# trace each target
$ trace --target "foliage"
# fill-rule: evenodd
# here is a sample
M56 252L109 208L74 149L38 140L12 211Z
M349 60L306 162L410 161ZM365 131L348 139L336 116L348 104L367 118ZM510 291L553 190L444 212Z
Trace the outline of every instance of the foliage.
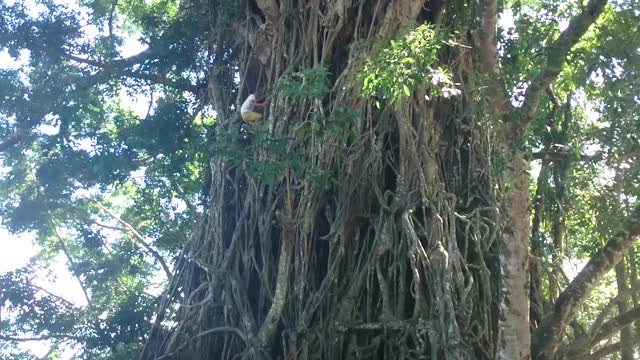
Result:
M275 89L278 94L285 97L289 97L294 101L300 101L306 99L312 100L315 99L322 99L329 91L328 72L326 68L320 67L315 68L306 68L299 72L294 72L285 76L281 77Z
M357 79L362 81L362 89L364 95L382 99L395 103L410 95L416 88L425 88L431 96L443 96L447 97L460 94L451 80L451 72L442 67L435 66L439 51L446 35L438 32L430 24L424 24L412 29L404 29L397 34L395 39L381 40L376 45L371 56L358 71Z
M634 82L637 78L638 66L636 50L640 44L637 30L629 24L639 20L638 15L630 13L623 2L604 9L597 26L591 28L568 57L568 63L543 100L544 105L532 124L529 141L532 151L548 151L561 154L562 159L543 160L540 164L548 170L540 172L538 193L542 195L542 244L544 251L542 261L551 281L565 283L561 273L552 269L560 266L566 271L587 261L624 226L624 219L630 217L638 197L637 175L638 141L634 135L639 131L636 120L639 110ZM571 3L532 2L523 8L513 7L521 12L511 33L515 36L505 42L503 56L506 76L511 77L512 99L521 101L523 79L542 70L535 67L535 59L543 55L534 51L542 44L557 37L560 29L555 12L574 14L579 10ZM618 294L615 276L609 274L579 314L578 323L583 328L590 328L605 306ZM629 277L638 277L635 273L629 272Z
M16 145L1 151L3 176L0 182L0 214L4 226L15 232L34 232L40 252L24 268L2 275L0 303L3 307L2 334L16 338L56 336L46 343L52 346L51 358L60 349L63 358L72 352L77 359L129 359L135 357L147 332L165 274L158 259L170 262L187 238L199 208L195 204L203 200L201 177L207 157L205 144L211 121L196 121L195 99L180 89L190 81L172 81L185 73L200 74L192 60L203 52L200 26L208 26L208 17L188 12L175 1L132 2L82 1L76 10L56 2L42 2L39 8L30 8L19 0L12 5L0 3L0 50L18 62L14 68L0 70L0 140L16 134L26 134ZM49 293L51 284L39 280L50 268L67 269L74 282L86 295L78 299ZM124 61L121 55L122 45L138 34L148 49ZM131 112L127 93L137 95L145 104L146 114ZM19 348L5 346L1 357L18 358L23 357Z
M301 179L307 177L313 182L326 188L331 187L333 181L329 172L314 166L306 160L301 148L295 147L295 140L282 137L272 136L264 126L260 125L256 127L242 126L240 134L224 133L218 135L211 149L214 154L223 158L232 165L243 168L258 181L269 185L273 185L279 182L286 176L293 176Z

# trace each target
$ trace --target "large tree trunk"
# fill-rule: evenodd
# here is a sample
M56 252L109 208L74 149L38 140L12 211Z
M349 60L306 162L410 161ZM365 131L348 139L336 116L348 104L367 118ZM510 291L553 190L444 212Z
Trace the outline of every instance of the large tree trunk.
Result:
M528 285L529 203L527 163L520 147L539 96L533 93L525 106L521 130L492 132L508 107L493 82L496 58L495 33L497 2L474 3L403 0L326 1L261 0L240 3L251 17L234 27L235 32L212 31L212 75L209 89L219 117L217 144L224 144L211 160L210 209L183 253L142 358L209 359L251 358L256 359L528 359L530 351ZM438 97L427 84L404 90L410 93L397 103L364 96L357 75L367 57L376 55L374 37L389 37L402 27L431 22L435 31L452 30L461 46L446 46L439 50L437 66L450 68L462 95L449 98ZM329 71L327 96L298 98L274 92L279 79L296 72L323 67ZM273 97L262 128L243 133L233 110L248 93L242 85L257 86ZM178 303L174 326L167 334L160 322L171 310L172 301ZM546 87L556 68L535 84L535 90ZM231 62L240 69L240 89L234 81L235 67L220 65ZM493 172L497 161L508 164L504 175ZM225 17L223 6L213 8L212 15Z
M502 237L500 256L502 281L502 292L501 305L503 312L499 325L501 333L499 346L501 350L499 359L504 360L512 359L525 360L530 358L530 345L531 347L529 316L529 209L529 176L527 172L529 168L529 162L525 160L523 152L518 151L513 157L506 181L514 189L506 191L504 208L506 212L505 230Z

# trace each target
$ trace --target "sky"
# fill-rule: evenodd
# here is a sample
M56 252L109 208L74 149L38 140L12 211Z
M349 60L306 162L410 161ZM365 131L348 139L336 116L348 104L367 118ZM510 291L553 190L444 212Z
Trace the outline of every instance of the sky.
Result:
M12 235L4 228L0 227L0 248L5 251L0 251L0 275L4 274L9 271L13 270L26 264L31 256L35 255L37 250L33 247L33 234Z

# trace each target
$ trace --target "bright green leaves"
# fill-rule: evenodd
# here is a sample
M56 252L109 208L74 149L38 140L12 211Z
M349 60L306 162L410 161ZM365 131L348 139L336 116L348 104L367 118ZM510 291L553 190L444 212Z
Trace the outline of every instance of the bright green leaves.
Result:
M306 99L322 99L330 90L328 78L329 73L326 68L319 67L317 68L306 68L299 72L295 72L281 78L276 87L276 93L284 97L287 97L295 101L300 101Z
M410 96L411 92L408 86L407 85L403 85L403 89L404 93L407 97Z
M217 121L218 120L214 117L199 115L197 115L194 119L194 124L199 127L213 126Z
M240 129L240 134L224 133L217 135L212 150L215 155L223 157L232 165L243 168L254 178L266 184L273 185L282 180L285 174L302 179L306 176L318 185L327 188L332 185L332 178L330 172L319 168L310 163L302 150L295 145L298 138L294 139L281 136L270 135L264 126L260 125L250 129L244 127ZM309 135L305 126L304 134Z
M121 1L117 2L117 12L124 15L127 20L122 24L124 25L121 29L133 34L139 31L147 32L164 28L174 20L178 14L178 0L156 0L152 1L138 0L130 0L128 1ZM99 11L103 16L108 17L113 9L113 1L98 0L93 2L94 8Z
M363 95L376 98L376 105L381 99L393 104L405 97L409 97L413 91L420 87L424 87L428 92L428 96L450 96L459 94L459 90L455 89L449 70L434 66L443 43L443 34L437 33L428 23L415 28L402 30L396 38L383 43L383 48L378 50L374 49L372 55L359 70L356 77L362 84Z
M250 129L248 128L242 128L239 136L228 133L219 134L216 138L212 149L215 155L225 157L232 165L244 167L248 173L267 184L273 184L283 176L290 162L296 165L300 164L300 159L299 154L288 149L288 143L285 138L270 136L264 127L260 126Z

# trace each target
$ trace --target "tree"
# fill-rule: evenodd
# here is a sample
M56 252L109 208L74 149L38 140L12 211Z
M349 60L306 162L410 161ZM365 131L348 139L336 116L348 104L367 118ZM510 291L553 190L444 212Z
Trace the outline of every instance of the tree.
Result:
M83 37L81 15L51 2L36 18L20 5L0 6L0 43L15 57L28 49L33 68L24 82L19 71L5 71L1 152L12 174L3 184L2 215L15 231L36 229L50 250L64 253L74 274L88 290L84 320L55 320L64 338L97 350L84 356L138 356L142 359L275 358L453 358L552 359L558 356L598 356L636 346L627 329L616 349L602 343L638 319L637 308L620 305L616 316L610 316L612 304L588 312L581 307L606 274L629 252L640 233L637 209L637 97L633 92L637 71L637 18L632 3L595 0L579 5L538 1L505 3L489 0L478 3L398 0L344 1L165 1L88 1L89 23L106 29L98 38ZM271 104L263 121L255 129L242 123L236 110L250 91L269 93ZM155 95L145 119L127 111L116 100L122 87ZM609 196L596 197L597 190L580 193L594 177L591 165L618 170L616 185L601 186ZM561 279L562 249L573 240L571 259L590 257L588 264L571 282ZM140 33L147 50L129 57L120 56L124 25ZM141 292L156 268L168 274L163 295L142 300ZM112 254L97 229L106 218L121 235ZM128 277L130 297L114 299L99 285L114 283ZM530 215L530 160L543 159ZM20 313L10 321L17 333L22 325L39 334L43 326ZM589 129L582 102L599 105L600 125ZM514 14L515 30L498 29L498 11ZM189 210L169 222L172 199L182 198ZM567 211L569 201L594 210L597 220L581 211ZM60 303L52 314L71 314L62 300L49 299L42 305ZM5 291L0 298L15 304L28 297ZM60 128L55 135L42 134L41 125L49 123ZM131 173L144 170L145 183L133 182ZM149 331L143 348L135 346L141 332ZM620 293L611 304L630 303L629 297ZM45 80L55 81L49 90L33 86ZM92 150L82 150L77 141L91 140ZM215 113L215 125L203 126L203 119ZM209 204L204 216L198 213L197 201ZM617 282L633 287L637 274ZM154 321L150 322L150 303L158 304ZM582 154L591 143L600 155ZM204 195L198 176L206 172ZM7 282L20 283L17 272ZM129 316L117 312L128 304ZM101 192L78 197L93 188ZM175 257L171 270L166 258ZM108 277L95 270L108 269Z
M45 2L41 8L30 9L20 2L0 5L0 44L14 59L27 58L25 66L1 70L0 115L3 165L1 213L3 223L14 232L33 231L42 250L27 267L1 276L0 296L2 340L13 343L45 340L54 354L60 349L79 349L75 358L127 359L137 356L158 300L154 284L170 275L170 260L186 240L198 209L194 202L200 201L202 152L191 150L203 147L206 140L206 128L193 122L193 99L183 92L188 81L175 80L171 71L186 72L190 44L170 43L181 50L172 59L147 51L136 59L116 60L123 35L88 37L83 31L103 25L97 1L93 18L86 8L74 10L62 5ZM37 274L48 271L59 255L82 290L82 299L71 299L38 281ZM126 91L150 94L151 108L141 117L128 109L119 93ZM6 358L18 356L16 351L9 349ZM146 36L155 37L151 31L145 31ZM154 10L165 10L164 4Z

